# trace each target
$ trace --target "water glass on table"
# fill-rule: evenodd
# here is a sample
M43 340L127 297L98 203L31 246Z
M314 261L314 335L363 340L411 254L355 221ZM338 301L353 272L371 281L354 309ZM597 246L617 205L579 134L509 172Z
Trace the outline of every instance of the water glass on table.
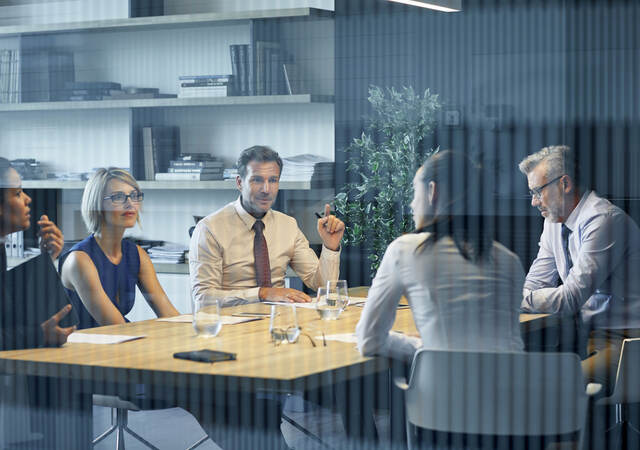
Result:
M222 327L222 319L220 310L221 306L221 299L205 295L193 300L193 325L196 332L199 337L214 337L218 335Z
M316 310L323 320L336 320L342 312L347 307L349 300L347 290L347 284L345 280L335 280L333 281L328 281L326 288L322 287L317 290Z
M297 341L300 334L300 328L298 325L296 310L295 305L291 304L292 305L271 305L270 325L269 330L271 338L275 345L278 345L282 343L294 343Z

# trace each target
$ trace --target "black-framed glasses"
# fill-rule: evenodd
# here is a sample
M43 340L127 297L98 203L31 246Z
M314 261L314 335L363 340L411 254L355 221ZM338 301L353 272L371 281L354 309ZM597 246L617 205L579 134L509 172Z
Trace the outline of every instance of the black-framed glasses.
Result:
M126 203L127 199L129 199L134 203L139 203L143 201L144 197L144 193L136 190L133 190L130 194L126 194L123 192L115 192L108 196L104 196L104 200L111 200L112 203L116 205L121 205Z
M529 194L531 198L535 198L540 199L542 194L542 191L548 186L562 178L565 175L563 174L540 186L533 188L529 189Z

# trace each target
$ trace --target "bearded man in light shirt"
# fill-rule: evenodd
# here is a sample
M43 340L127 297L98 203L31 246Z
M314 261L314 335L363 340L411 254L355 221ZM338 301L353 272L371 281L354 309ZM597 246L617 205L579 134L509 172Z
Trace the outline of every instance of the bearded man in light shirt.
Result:
M524 159L518 167L527 177L532 206L538 208L545 219L543 232L540 238L538 255L532 264L524 283L522 309L527 312L534 312L576 315L585 333L589 335L586 358L583 362L583 370L587 380L602 383L610 392L614 383L622 342L625 338L640 337L640 279L635 272L640 265L640 230L634 221L622 210L594 192L583 189L579 183L576 160L571 149L566 146L549 146Z
M265 301L310 302L310 297L303 292L285 287L285 274L287 266L291 267L307 286L314 290L339 277L340 244L345 228L341 220L329 214L329 205L325 205L325 215L318 220L317 227L323 246L320 258L316 256L294 218L270 209L277 197L282 166L282 161L277 152L265 146L254 146L241 152L237 165L239 175L236 180L240 195L238 199L206 217L197 224L190 243L190 275L192 292L196 298L207 295L227 298L225 306L239 303Z

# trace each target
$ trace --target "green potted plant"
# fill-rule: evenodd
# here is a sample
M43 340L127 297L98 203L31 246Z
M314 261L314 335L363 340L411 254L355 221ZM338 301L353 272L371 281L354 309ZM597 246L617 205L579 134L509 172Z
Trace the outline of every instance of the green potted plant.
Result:
M432 133L436 122L436 115L441 106L436 95L427 90L421 95L415 93L413 87L404 87L400 90L370 86L368 99L373 109L373 115L367 119L365 130L346 149L346 169L353 177L336 196L335 203L336 210L346 224L344 243L353 247L366 242L367 257L370 263L370 273L373 278L388 245L400 235L414 229L410 206L413 193L412 181L415 172L425 159L435 153L437 149L424 149L421 144L425 137Z

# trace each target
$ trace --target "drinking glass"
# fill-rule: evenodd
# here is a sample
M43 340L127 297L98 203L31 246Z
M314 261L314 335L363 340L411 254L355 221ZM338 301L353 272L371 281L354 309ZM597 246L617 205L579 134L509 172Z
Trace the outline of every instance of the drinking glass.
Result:
M347 281L345 280L332 280L327 282L327 288L328 298L336 301L341 306L342 310L346 309L349 303L349 299Z
M334 289L330 292L325 286L317 289L316 305L316 309L322 320L333 320L337 319L346 306L347 297L341 294L341 291Z
M220 298L205 295L198 298L194 298L193 303L193 326L198 336L203 337L216 337L222 328L222 320L220 312L221 302Z
M277 345L284 343L294 343L297 341L300 334L300 329L298 325L295 305L291 304L292 305L271 305L270 325L269 330L272 341Z

